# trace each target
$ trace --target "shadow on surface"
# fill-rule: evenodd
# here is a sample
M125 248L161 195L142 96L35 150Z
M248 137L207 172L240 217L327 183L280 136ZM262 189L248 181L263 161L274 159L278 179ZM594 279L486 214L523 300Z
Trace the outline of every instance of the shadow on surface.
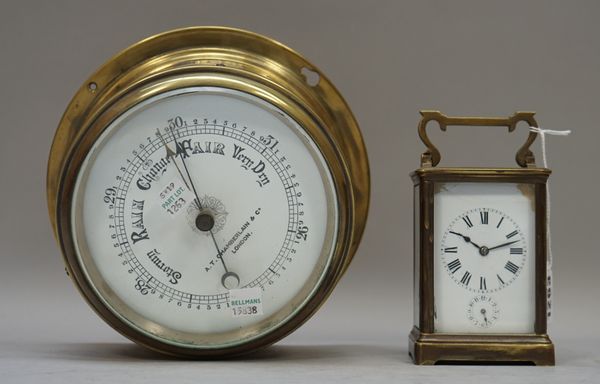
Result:
M44 343L42 344L28 344L22 345L21 349L26 350L27 353L42 359L76 361L97 361L101 362L118 361L169 361L174 359L146 349L132 343Z
M336 345L275 345L254 353L234 360L249 360L253 361L262 360L300 361L319 360L329 360L353 358L366 358L399 362L410 362L407 349L397 346L374 345L338 344Z
M534 362L522 361L457 361L443 360L438 362L434 365L462 366L535 366Z
M337 344L335 345L275 345L253 353L232 359L220 360L222 362L258 362L262 361L277 362L304 362L313 360L328 361L334 361L339 359L358 358L366 358L395 362L410 362L407 352L404 348L393 346L369 345L352 345ZM23 353L32 357L53 360L90 361L107 362L157 361L172 362L185 361L157 353L132 343L45 343L43 344L21 344L18 348Z

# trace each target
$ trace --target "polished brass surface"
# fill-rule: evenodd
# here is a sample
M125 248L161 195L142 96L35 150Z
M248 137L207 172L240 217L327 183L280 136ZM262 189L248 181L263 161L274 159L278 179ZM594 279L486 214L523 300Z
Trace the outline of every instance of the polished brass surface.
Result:
M529 182L538 182L545 183L551 173L550 169L540 168L529 168L525 169L513 168L474 168L470 167L454 168L421 168L416 170L410 174L411 178L416 182L419 180L436 181L481 182L519 182L525 179Z
M484 363L492 363L496 362L503 363L513 362L522 363L530 363L540 366L555 365L554 346L547 334L505 335L443 335L432 333L422 333L418 328L414 327L409 336L409 353L417 365L432 365L442 363L458 362L467 363L477 362Z
M521 168L435 168L442 157L427 137L425 128L428 121L437 120L444 131L447 125L479 125L508 126L511 132L519 121L525 121L534 127L533 113L518 113L507 119L469 118L449 118L436 111L422 111L423 118L419 124L419 135L428 148L422 157L422 168L416 170L410 175L416 188L415 211L418 216L416 231L415 255L419 268L415 268L415 278L418 297L418 320L409 336L409 353L415 364L433 364L447 362L527 362L539 365L554 365L554 346L547 334L547 319L546 315L547 301L546 290L547 272L546 267L547 255L546 206L547 180L552 171L544 168L534 168L534 157L528 148L536 137L536 133L530 133L526 143L517 154L517 161ZM434 327L434 247L434 212L436 183L457 182L474 183L499 182L528 184L534 186L535 214L535 315L534 334L448 334L436 333Z
M517 112L507 118L469 117L450 117L445 115L438 111L432 110L421 110L422 119L419 124L418 129L419 136L428 149L421 155L421 167L434 167L438 165L441 159L441 155L439 151L430 140L426 131L427 124L432 121L436 121L442 131L446 131L448 126L494 126L507 127L509 132L513 132L519 122L525 122L530 126L537 127L537 123L534 117L535 112ZM516 161L519 166L524 167L530 167L535 166L535 161L533 153L529 149L538 134L530 131L526 141L516 154Z
M238 355L271 344L293 331L311 316L326 299L349 264L358 246L365 226L369 203L370 179L366 149L358 126L349 108L331 82L310 63L294 51L268 38L241 30L218 27L195 27L168 32L147 39L128 48L111 59L84 82L68 106L57 129L48 161L47 188L48 209L55 235L62 249L67 271L89 304L110 325L125 336L152 349L177 356L209 358ZM109 309L90 282L78 261L71 225L74 184L88 151L104 130L115 118L138 103L160 93L189 86L216 86L239 90L256 96L278 107L295 119L314 140L330 168L335 188L339 214L337 240L331 260L318 287L300 310L269 333L245 343L227 348L187 348L162 342L141 333ZM318 82L309 84L302 73L308 69L318 76Z

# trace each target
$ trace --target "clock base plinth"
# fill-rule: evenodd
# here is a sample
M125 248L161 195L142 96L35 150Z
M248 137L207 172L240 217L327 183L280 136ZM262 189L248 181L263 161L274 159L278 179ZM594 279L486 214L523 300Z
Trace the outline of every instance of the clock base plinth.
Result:
M442 363L516 363L532 363L539 366L547 366L555 364L554 346L548 335L544 334L508 335L472 335L424 333L414 327L409 336L409 354L416 365L432 365Z

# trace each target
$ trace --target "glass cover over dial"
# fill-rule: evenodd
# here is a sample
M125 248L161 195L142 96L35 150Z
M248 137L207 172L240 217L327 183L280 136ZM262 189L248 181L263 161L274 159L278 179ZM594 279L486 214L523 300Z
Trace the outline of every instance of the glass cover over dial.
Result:
M458 284L468 290L481 293L498 291L510 285L518 276L523 268L527 255L527 247L525 241L525 236L517 223L506 214L493 208L475 208L464 213L454 220L445 232L441 241L441 253L442 263L451 278Z
M533 331L535 316L534 262L535 258L535 217L534 190L531 184L499 183L438 183L435 195L434 213L435 217L434 230L434 324L436 332L449 333L525 333Z
M315 143L300 125L285 112L261 98L233 89L206 86L179 89L163 93L143 101L120 116L108 126L89 152L77 177L71 215L77 255L94 290L115 314L144 334L168 343L196 348L218 348L242 343L270 332L292 316L314 293L332 256L338 225L338 210L334 185L328 166ZM242 294L232 303L231 294Z

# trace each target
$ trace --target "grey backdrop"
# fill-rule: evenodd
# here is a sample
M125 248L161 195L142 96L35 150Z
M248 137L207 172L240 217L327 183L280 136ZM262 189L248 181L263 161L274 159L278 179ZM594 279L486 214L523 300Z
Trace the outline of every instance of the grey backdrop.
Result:
M139 353L93 314L64 273L61 257L52 236L45 201L46 161L54 131L74 91L100 65L117 52L147 36L175 28L196 25L236 26L270 36L301 52L331 78L350 104L362 129L371 161L372 195L370 215L364 239L350 269L322 310L283 344L330 344L322 349L295 349L281 352L280 360L331 361L348 357L356 366L363 357L380 358L388 364L407 364L406 343L412 320L412 189L408 173L417 168L423 147L416 133L419 109L439 109L451 115L505 116L517 110L534 110L542 128L574 130L569 138L549 138L553 216L552 227L555 262L555 315L550 331L558 347L557 358L565 364L580 351L579 340L586 340L592 351L599 342L598 307L600 260L598 256L598 172L600 61L600 3L593 1L456 1L452 2L410 1L122 1L11 1L0 4L0 203L0 364L10 382L28 381L22 372L36 371L28 379L41 379L40 371L61 372L56 366L34 369L27 359L44 358L118 361ZM432 139L440 145L446 165L513 165L514 152L527 135L524 127L510 136L504 129L456 128L444 133L432 129ZM353 350L333 347L339 344L355 345ZM598 358L585 361L597 369ZM534 145L539 162L541 157L538 143Z

